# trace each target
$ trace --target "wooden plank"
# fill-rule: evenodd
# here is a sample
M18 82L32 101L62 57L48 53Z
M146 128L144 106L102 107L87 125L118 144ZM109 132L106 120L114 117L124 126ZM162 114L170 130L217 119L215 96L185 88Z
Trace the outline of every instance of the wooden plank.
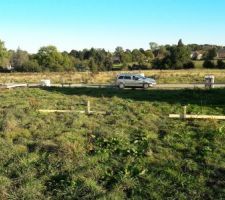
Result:
M208 115L187 115L183 116L185 115L175 114L171 114L170 113L169 118L173 118L186 119L214 119L221 120L225 120L225 116Z
M106 112L102 111L91 111L91 108L90 101L87 101L87 107L85 111L69 110L42 110L44 109L39 110L39 112L44 113L76 113L89 114L87 115L94 114L106 114Z
M27 84L9 84L5 86L7 89L19 87L27 87Z
M88 113L86 114L100 114L104 115L108 113L107 112L101 111L91 111Z
M85 111L70 110L46 110L40 109L42 110L38 110L39 112L46 113L85 113Z
M102 111L88 111L90 112L84 111L69 110L44 110L40 109L42 110L38 110L39 112L44 113L73 113L88 114L106 114L106 112Z

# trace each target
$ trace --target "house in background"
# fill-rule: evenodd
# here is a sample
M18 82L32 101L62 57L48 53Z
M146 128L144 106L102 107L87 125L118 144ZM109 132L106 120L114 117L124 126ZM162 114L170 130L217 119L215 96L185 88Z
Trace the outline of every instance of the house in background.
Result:
M14 69L14 67L13 67L10 65L5 68L9 71L13 71Z
M121 62L121 60L119 56L114 56L112 60L113 62L113 64L120 64Z
M14 71L14 67L13 67L10 65L9 65L5 67L0 67L0 72L3 73L9 73Z
M225 59L225 49L220 49L217 54L217 58L220 59Z
M202 60L205 54L205 52L203 51L193 51L190 56L192 58L190 59L197 60Z

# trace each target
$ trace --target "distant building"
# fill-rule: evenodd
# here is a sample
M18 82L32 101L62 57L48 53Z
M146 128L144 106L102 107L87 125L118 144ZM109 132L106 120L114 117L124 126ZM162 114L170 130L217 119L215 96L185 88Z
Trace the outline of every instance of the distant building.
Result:
M9 73L14 71L14 67L13 67L10 65L9 65L5 67L0 67L0 72L3 73Z
M217 58L220 59L225 59L225 49L220 49L217 54Z
M196 51L192 52L190 56L192 58L190 59L197 60L202 60L204 56L205 52L203 51Z
M14 67L13 67L10 65L5 68L9 71L13 71L14 69Z
M121 60L119 56L114 56L112 60L113 60L113 64L120 64L121 62Z

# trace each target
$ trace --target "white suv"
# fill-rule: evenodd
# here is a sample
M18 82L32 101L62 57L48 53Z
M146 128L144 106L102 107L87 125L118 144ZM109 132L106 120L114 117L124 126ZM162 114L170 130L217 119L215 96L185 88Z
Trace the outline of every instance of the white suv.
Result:
M156 85L156 81L155 80L151 78L147 78L140 74L121 74L117 76L116 82L116 86L117 86L121 89L125 88L126 87L140 87L146 89L149 87L154 87L152 86Z

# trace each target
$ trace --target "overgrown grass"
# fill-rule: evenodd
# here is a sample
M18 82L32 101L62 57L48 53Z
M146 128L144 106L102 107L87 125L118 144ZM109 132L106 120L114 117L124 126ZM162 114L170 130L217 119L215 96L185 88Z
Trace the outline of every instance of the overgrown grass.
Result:
M182 112L182 105L188 105L188 113L225 115L225 89L211 90L154 90L144 91L140 90L94 89L73 89L51 88L46 90L38 89L19 89L0 92L1 103L0 108L1 115L0 120L0 199L136 199L225 199L225 122L212 120L194 120L188 121L168 119L169 113L177 113ZM85 109L84 103L90 99L93 110L108 111L108 115L60 114L42 114L37 112L38 109Z
M157 83L203 83L205 75L211 74L215 76L215 83L225 83L225 70L200 69L194 69L192 70L157 70L135 71L125 71L103 72L95 73L83 72L53 73L55 72L49 73L20 73L0 74L0 83L18 82L21 83L39 83L43 79L50 79L52 83L89 83L104 84L115 83L116 76L120 73L144 73L146 76L153 77L157 80Z
M197 60L192 62L194 63L196 69L202 69L203 67L203 65L204 61L202 60Z

